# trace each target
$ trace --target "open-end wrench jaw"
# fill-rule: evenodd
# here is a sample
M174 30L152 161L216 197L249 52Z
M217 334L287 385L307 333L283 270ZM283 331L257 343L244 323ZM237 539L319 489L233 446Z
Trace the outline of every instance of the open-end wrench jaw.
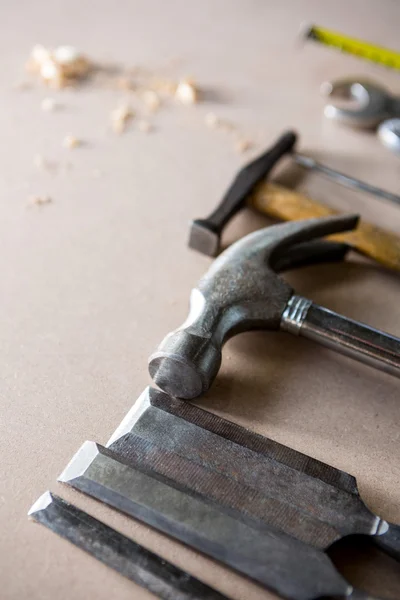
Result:
M191 293L189 314L186 320L178 329L167 335L156 351L149 359L149 371L156 384L172 396L188 399L196 397L208 390L220 367L222 346L233 335L253 329L279 330L283 312L294 291L288 283L277 275L277 271L315 262L343 257L347 250L347 245L330 243L325 247L321 241L311 241L319 237L355 228L358 221L358 216L339 216L283 224L257 231L236 242L218 257Z
M339 121L354 127L369 128L374 128L382 121L397 113L396 100L382 87L370 81L361 79L345 79L330 83L323 84L321 90L324 95L329 97L330 101L325 106L324 113L327 118ZM352 105L348 108L336 103L338 98L352 101Z

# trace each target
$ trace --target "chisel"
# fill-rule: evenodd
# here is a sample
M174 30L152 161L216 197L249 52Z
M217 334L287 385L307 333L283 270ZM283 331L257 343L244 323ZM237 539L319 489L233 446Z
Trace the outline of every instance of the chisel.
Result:
M110 450L93 442L85 442L59 478L63 482L175 538L197 550L206 554L245 575L289 600L315 600L325 597L352 600L374 600L371 596L352 587L338 572L326 554L274 528L260 529L235 518L221 509L184 492L149 469L133 468Z
M299 562L301 570L308 569L309 576L321 559L317 584L322 587L324 595L354 598L364 597L348 587L346 591L332 592L338 581L326 564L327 556L321 551L346 534L363 533L369 535L389 553L399 558L399 527L391 525L372 514L360 500L354 478L345 473L189 404L172 398L160 391L148 387L109 440L109 450L88 441L62 474L60 480L152 525L236 569L288 598L317 598L312 583L295 569L282 575L283 565L291 565L292 553L301 554L306 563ZM247 546L243 541L249 534L249 528L264 540ZM269 553L264 557L266 572L260 575L259 564L261 548ZM272 541L284 542L284 549L276 550ZM232 527L237 536L236 548L232 546ZM282 582L276 571L284 578Z
M150 591L163 600L228 600L226 596L216 591L157 555L144 548L127 537L54 494L46 491L34 504L28 514L31 519L43 525L134 582Z
M117 455L133 464L150 464L159 470L165 468L164 474L176 479L198 493L201 474L188 461L202 466L210 472L203 473L203 498L225 490L225 500L218 500L239 511L244 511L265 521L318 548L325 548L345 535L356 534L370 535L375 544L400 561L400 526L388 523L371 512L365 505L359 495L355 478L350 475L262 436L253 433L235 424L186 402L173 398L158 390L147 387L106 445ZM139 443L136 437L141 437L158 447L181 456L181 461L157 449ZM232 480L243 486L232 490ZM218 479L217 473L226 478Z

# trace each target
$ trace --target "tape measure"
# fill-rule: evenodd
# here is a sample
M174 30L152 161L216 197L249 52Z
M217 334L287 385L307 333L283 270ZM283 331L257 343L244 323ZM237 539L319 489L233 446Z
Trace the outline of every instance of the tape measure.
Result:
M384 66L391 69L400 70L400 53L380 46L374 45L368 42L347 36L337 32L314 25L307 28L304 35L305 39L313 40L324 45L334 47L345 53L347 53Z

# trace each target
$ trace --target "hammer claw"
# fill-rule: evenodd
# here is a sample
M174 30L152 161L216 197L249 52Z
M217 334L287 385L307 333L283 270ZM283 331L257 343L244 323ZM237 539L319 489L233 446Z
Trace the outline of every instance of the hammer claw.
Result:
M349 244L330 241L323 241L317 240L310 242L304 242L296 245L289 248L285 254L278 259L274 266L276 272L280 272L310 265L330 262L334 262L343 260L351 248Z

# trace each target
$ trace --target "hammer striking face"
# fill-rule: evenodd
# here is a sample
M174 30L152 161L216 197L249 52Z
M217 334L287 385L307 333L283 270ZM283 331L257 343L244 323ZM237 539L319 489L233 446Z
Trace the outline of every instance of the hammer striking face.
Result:
M191 294L189 315L184 323L166 337L149 360L149 371L155 383L172 396L185 399L195 398L208 390L217 374L221 363L222 346L233 335L253 329L284 330L296 335L302 335L399 377L400 373L400 340L389 335L315 305L311 301L296 295L290 285L277 275L277 271L303 264L343 257L346 248L319 241L310 242L315 238L355 228L358 216L340 216L287 223L267 228L254 232L232 245L216 259Z

